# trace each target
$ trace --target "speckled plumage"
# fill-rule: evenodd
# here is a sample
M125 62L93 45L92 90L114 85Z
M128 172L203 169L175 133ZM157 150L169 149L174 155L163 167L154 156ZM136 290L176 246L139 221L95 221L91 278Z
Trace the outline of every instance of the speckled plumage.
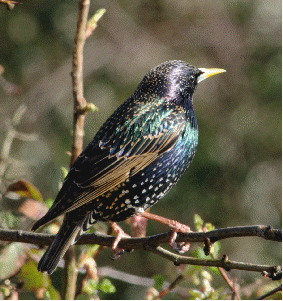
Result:
M45 253L38 266L39 271L53 272L62 257L71 244L78 240L82 232L86 230L97 221L121 221L152 206L174 186L186 169L194 156L198 141L198 130L196 118L193 110L192 99L199 76L204 72L181 61L169 61L158 66L150 71L144 78L132 96L114 112L101 128L93 139L74 163L53 205L46 215L34 225L33 230L48 222L61 214L66 213L64 221L54 241Z

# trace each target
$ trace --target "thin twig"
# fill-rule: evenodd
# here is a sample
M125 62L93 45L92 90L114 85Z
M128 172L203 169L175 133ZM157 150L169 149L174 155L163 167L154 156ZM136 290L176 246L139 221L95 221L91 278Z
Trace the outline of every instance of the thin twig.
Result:
M242 300L241 299L241 298L237 289L236 290L236 286L235 281L232 281L227 274L223 268L219 267L218 268L218 269L221 275L226 282L230 288L232 292L232 294L236 297L232 299Z
M83 95L83 50L85 42L85 34L90 2L90 0L79 0L79 9L77 26L77 30L74 42L73 59L73 66L72 77L73 85L74 107L73 134L72 152L70 165L72 165L80 153L82 152L83 144L84 123L87 103ZM76 261L75 246L71 246L66 253L65 258L63 289L63 295L64 299L75 299L77 276L78 274Z
M73 67L72 76L73 86L74 108L73 133L73 142L72 147L71 166L81 152L83 147L84 125L87 103L84 97L83 92L83 50L85 42L85 34L88 15L90 2L89 0L79 0L79 13L77 25L77 31L74 42L73 57Z
M152 247L148 246L148 250L160 256L173 262L175 265L186 264L202 266L208 266L221 267L228 271L234 269L259 272L271 271L271 274L275 274L280 271L281 267L279 267L264 265L251 264L247 263L231 261L225 258L227 256L223 256L224 258L219 260L213 259L202 259L184 256L173 253L160 247Z
M158 296L157 296L153 299L156 300L160 299L166 295L175 288L178 283L184 279L184 276L183 275L179 275L168 287L160 292L159 292Z
M258 298L257 300L262 300L280 291L282 291L282 284L280 285L276 288L265 294Z

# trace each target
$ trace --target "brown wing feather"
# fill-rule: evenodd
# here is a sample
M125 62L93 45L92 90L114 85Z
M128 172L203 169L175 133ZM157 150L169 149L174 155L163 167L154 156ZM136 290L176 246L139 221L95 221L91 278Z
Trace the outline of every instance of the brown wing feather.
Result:
M102 169L100 172L103 175L84 187L82 182L79 187L90 188L82 193L69 208L64 211L67 212L71 211L99 197L105 193L113 189L128 179L130 174L133 175L142 170L165 152L171 149L177 140L184 127L184 123L179 123L174 131L160 133L156 136L152 136L146 139L143 144L147 146L147 139L155 140L153 144L147 152L129 157L124 156L117 158L119 163L112 170L107 166L108 171L104 173ZM160 143L162 144L157 149L156 146ZM117 160L111 164L117 164ZM138 150L142 149L142 144L141 146Z

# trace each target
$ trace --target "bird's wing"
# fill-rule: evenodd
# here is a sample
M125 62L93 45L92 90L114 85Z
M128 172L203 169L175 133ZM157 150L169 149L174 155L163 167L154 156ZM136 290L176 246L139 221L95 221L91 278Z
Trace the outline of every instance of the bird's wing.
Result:
M95 143L90 143L74 164L54 204L61 213L68 212L73 210L93 200L110 191L146 167L159 157L172 148L184 130L186 119L185 112L181 109L177 110L165 105L160 107L156 106L155 110L144 107L132 116L130 114L119 123L114 126L111 134L107 132L101 140L94 139ZM99 133L103 133L103 129Z

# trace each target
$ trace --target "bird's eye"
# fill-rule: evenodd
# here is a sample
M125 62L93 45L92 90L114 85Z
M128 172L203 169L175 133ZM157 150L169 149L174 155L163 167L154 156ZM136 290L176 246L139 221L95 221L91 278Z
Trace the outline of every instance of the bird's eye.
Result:
M196 82L195 81L195 77L196 76L192 75L189 77L189 81L192 83Z

